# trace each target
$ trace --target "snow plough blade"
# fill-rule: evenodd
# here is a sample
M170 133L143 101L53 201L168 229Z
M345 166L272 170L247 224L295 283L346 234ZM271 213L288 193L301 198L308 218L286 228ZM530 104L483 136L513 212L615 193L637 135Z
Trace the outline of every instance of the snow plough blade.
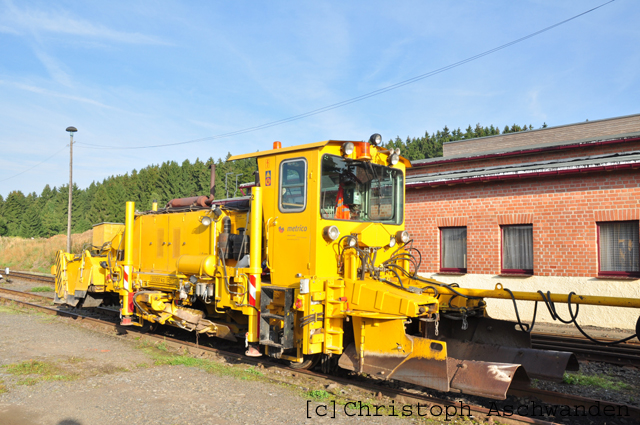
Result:
M573 354L561 352L531 349L523 347L529 336L516 331L511 323L489 319L478 323L471 333L462 333L472 339L475 335L479 341L485 341L488 337L478 330L483 326L493 326L497 329L510 327L510 332L497 333L496 344L491 344L447 337L435 339L406 335L403 322L399 320L377 320L354 318L354 343L348 346L339 360L340 367L362 373L366 373L378 378L398 380L442 391L452 391L504 400L511 385L522 388L528 386L530 377L556 381L561 380L565 370L575 370L577 363Z

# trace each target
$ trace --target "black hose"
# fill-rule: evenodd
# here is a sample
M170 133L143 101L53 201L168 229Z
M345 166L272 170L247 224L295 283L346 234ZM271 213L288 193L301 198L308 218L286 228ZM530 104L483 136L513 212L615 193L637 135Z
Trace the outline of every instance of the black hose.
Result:
M538 301L535 302L534 311L532 320L531 325L523 324L521 321L515 297L510 289L504 288L504 290L508 292L511 297L514 307L518 324L521 330L526 333L531 333L534 327L537 313ZM553 318L553 312L552 315ZM537 291L540 292L542 291Z
M577 322L577 317L579 309L579 305L577 305L576 312L575 316L574 316L571 305L571 297L576 293L571 292L568 297L568 308L571 319L578 330L581 334L591 341L597 344L604 345L614 345L622 343L630 340L637 337L637 334L621 339L616 341L608 342L597 340L586 334L586 333L580 326Z
M565 324L573 324L582 335L592 342L601 345L609 346L623 343L637 337L637 333L628 337L619 340L608 342L598 340L592 337L585 332L578 323L577 320L580 305L576 303L576 310L574 315L571 301L572 297L576 293L572 292L568 295L567 303L570 317L570 319L566 320L562 319L557 312L555 304L551 299L550 291L547 291L546 295L540 290L536 291L542 298L553 320L557 320ZM538 301L535 301L533 317L531 325L523 324L521 321L515 297L510 289L504 288L504 290L508 292L512 300L518 324L521 330L527 333L531 333L535 324L537 312Z

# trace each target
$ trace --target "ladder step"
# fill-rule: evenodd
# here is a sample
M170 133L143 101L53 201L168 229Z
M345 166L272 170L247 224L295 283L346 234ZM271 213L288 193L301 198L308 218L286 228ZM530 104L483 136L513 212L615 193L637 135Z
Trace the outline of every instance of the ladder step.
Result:
M275 319L284 320L284 316L270 313L261 313L261 317L267 319Z
M326 332L330 334L342 334L345 332L342 330L338 329L336 330L327 330Z
M260 340L259 342L260 344L277 348L282 348L285 347L281 344L279 344L269 340Z

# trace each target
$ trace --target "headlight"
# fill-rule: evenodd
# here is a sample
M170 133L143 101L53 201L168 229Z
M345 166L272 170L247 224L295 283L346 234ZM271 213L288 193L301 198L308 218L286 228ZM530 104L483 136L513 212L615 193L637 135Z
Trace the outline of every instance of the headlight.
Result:
M390 165L393 166L397 164L399 160L399 155L395 153L391 154L388 159Z
M399 155L400 155L401 151L400 148L396 148L395 151L396 154Z
M391 236L389 243L389 247L394 247L396 244L396 240L394 236Z
M355 147L353 142L347 142L342 145L342 151L344 155L351 155L353 152Z
M348 236L345 243L346 247L350 248L354 248L356 245L357 241L355 237L353 236Z
M202 225L207 226L209 226L210 225L212 221L211 217L207 216L203 216L201 220Z
M410 241L410 236L408 232L406 231L398 231L395 236L396 241L399 243L407 244L406 243Z
M334 241L338 238L340 234L339 230L336 226L332 225L333 226L328 226L323 229L323 237L329 242Z
M382 139L380 134L376 133L370 136L369 143L374 146L381 146L382 142Z

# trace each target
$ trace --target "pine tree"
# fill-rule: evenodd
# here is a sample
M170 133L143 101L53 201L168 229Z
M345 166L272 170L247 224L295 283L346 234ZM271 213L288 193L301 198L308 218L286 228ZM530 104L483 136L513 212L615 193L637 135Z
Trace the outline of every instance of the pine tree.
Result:
M5 236L7 235L8 229L6 221L4 218L5 217L0 216L0 236Z
M8 195L3 208L3 216L6 221L7 229L7 235L12 236L18 236L20 232L20 228L22 221L22 217L26 208L26 198L21 191L12 191Z
M182 180L183 178L180 166L174 161L167 161L160 166L159 173L158 189L160 189L162 196L167 202L173 199L183 197L181 196L183 184Z
M66 232L66 215L62 215L54 197L44 205L40 212L41 218L42 231L41 233L43 237L49 237Z
M27 238L36 237L41 236L43 230L40 215L41 211L37 204L34 201L26 211L23 216L20 231L20 236Z
M93 225L101 223L110 221L109 216L110 210L109 197L105 185L100 185L96 191L96 195L91 199L90 203L90 207L88 213L88 221Z

